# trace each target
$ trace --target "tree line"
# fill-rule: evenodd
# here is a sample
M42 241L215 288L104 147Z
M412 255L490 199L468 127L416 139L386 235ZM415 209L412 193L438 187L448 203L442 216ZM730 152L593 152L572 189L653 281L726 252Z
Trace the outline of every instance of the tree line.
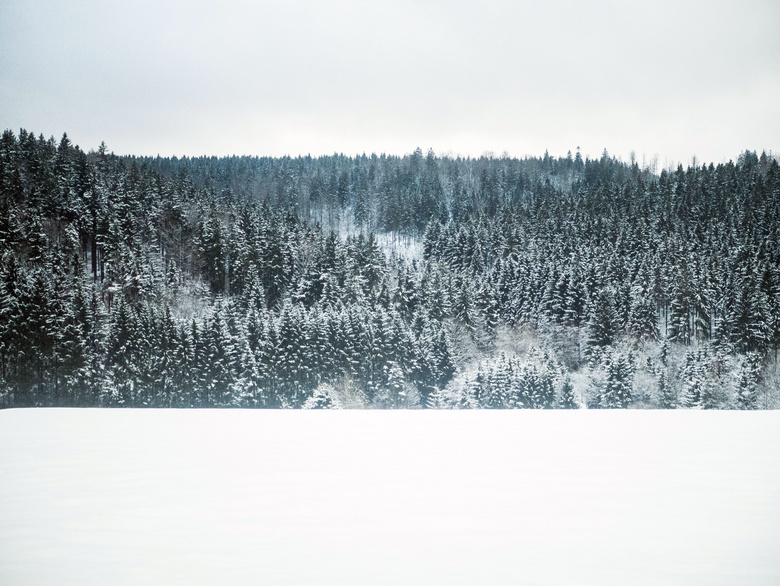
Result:
M104 146L86 153L64 136L59 140L6 130L0 142L0 404L4 406L272 407L493 408L655 407L748 408L778 406L777 352L780 345L780 167L773 157L747 152L729 164L683 166L657 174L603 154L600 159L566 158L451 158L418 151L406 156L147 158L114 155Z

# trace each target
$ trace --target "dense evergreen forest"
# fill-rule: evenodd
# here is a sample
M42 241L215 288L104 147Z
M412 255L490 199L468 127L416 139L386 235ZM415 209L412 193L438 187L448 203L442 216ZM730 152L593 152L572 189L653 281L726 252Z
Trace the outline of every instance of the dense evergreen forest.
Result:
M87 153L69 141L6 130L0 142L0 406L508 408L780 408L780 166L775 158L745 151L735 163L682 166L660 172L610 157L580 158L437 157L433 152L396 156L140 158L114 155L104 146Z

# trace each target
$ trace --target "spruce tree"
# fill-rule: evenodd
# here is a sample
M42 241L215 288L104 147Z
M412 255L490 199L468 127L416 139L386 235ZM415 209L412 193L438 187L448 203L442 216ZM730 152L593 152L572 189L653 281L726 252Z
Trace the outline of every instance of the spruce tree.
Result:
M600 290L590 304L590 319L588 331L588 344L594 357L600 351L614 343L618 328L618 315L615 307L614 292L606 288Z
M736 405L738 409L747 410L758 409L758 384L760 365L758 355L752 352L745 357L739 369L736 388Z
M578 409L579 405L576 400L574 393L574 388L570 377L566 376L562 382L556 405L557 408L564 409Z

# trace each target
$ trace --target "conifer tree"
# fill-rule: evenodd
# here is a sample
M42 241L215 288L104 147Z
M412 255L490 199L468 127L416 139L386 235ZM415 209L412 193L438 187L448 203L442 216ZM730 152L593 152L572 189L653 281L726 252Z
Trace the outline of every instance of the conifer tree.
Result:
M669 339L688 346L692 340L691 323L690 284L687 268L683 265L678 272L672 291L672 298L670 308L670 318L668 335Z
M757 354L751 353L746 356L739 368L736 389L736 404L738 409L749 410L758 408L758 395L759 359Z
M558 408L565 409L578 409L579 405L576 400L574 393L574 388L570 377L566 376L563 380L556 405Z
M662 409L671 409L677 407L677 401L672 388L667 380L665 368L662 367L658 375L658 387L659 404Z
M599 407L604 408L627 408L632 401L633 397L632 389L633 385L633 370L630 357L618 352L609 355L605 365L606 371L606 379L599 398Z
M686 353L685 364L681 374L682 384L682 393L680 399L680 406L687 408L704 408L703 400L704 374L700 359L700 355L696 352L690 351Z
M618 329L618 316L615 306L614 293L608 289L600 289L595 298L590 305L590 315L588 345L594 352L605 348L614 342Z

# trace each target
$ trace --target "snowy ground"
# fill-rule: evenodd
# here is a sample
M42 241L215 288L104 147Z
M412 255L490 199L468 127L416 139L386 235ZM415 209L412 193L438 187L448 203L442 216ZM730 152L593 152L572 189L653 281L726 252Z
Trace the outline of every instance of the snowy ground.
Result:
M611 412L517 411L491 412L49 410L0 411L0 585L206 584L462 585L582 584L780 584L780 412Z

